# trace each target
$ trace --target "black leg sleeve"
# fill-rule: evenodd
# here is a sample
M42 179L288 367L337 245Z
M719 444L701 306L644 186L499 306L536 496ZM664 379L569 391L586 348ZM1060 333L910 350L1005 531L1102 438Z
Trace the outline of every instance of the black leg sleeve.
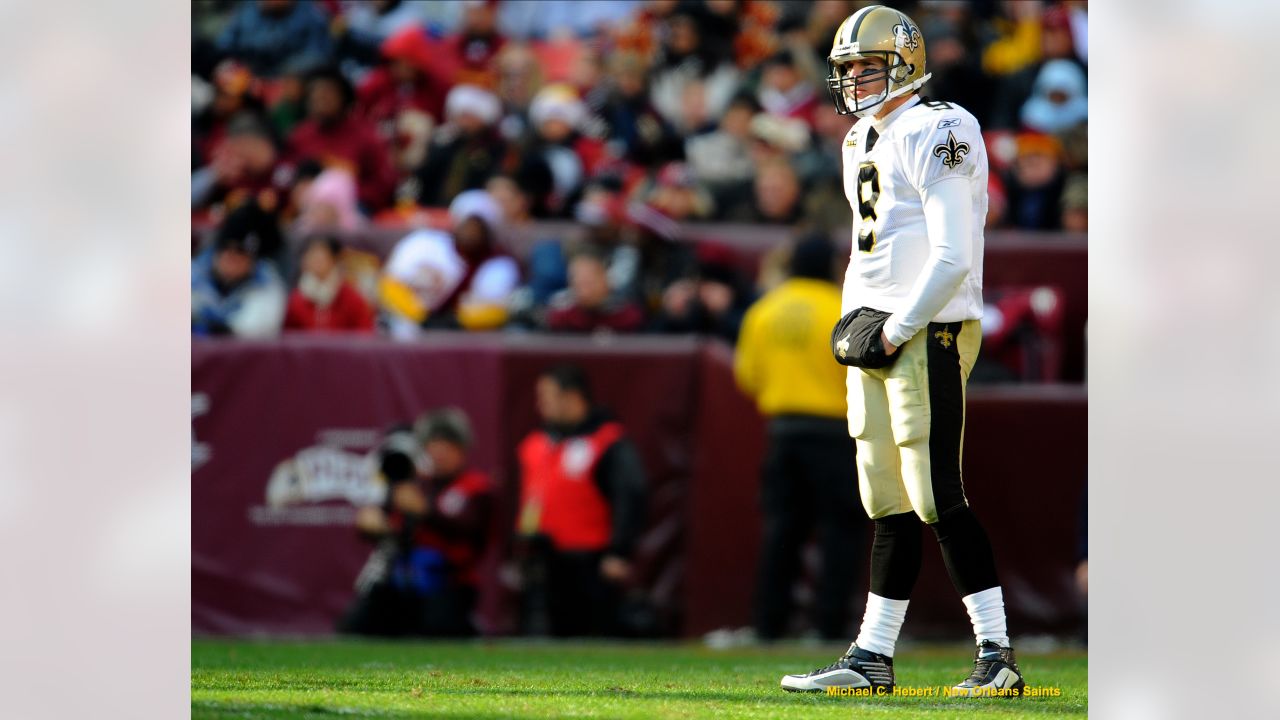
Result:
M993 552L987 534L968 505L960 505L942 514L937 522L931 526L938 539L943 559L953 584L962 597L997 586L998 582Z
M922 559L922 531L920 520L913 511L874 519L874 537L871 557L870 592L886 599L905 600L909 598L920 571Z

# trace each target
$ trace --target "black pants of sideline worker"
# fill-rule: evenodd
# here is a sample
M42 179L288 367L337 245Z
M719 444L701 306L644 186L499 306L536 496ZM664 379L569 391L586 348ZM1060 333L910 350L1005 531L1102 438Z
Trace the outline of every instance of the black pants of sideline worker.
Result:
M526 582L522 608L522 627L526 634L559 637L591 636L600 637L619 635L619 589L600 575L600 566L604 553L587 551L561 551L554 548L547 538L539 537L526 545L524 568Z
M764 525L756 598L755 619L757 636L766 640L777 639L787 632L792 605L792 589L800 567L801 551L814 532L821 557L816 586L813 625L824 639L839 639L848 636L849 611L859 569L865 561L864 545L867 519L859 500L854 441L848 435L846 420L803 416L781 416L770 420L767 453L763 468L762 504Z

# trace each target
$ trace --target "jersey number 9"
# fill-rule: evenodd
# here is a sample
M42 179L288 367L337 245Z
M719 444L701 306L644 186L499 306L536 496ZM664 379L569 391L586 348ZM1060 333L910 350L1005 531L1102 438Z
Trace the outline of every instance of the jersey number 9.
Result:
M880 189L878 169L874 163L866 162L860 165L857 180L857 191L858 207L861 218L861 226L858 237L858 250L865 253L871 252L875 244L874 224L877 218L875 207L879 197Z

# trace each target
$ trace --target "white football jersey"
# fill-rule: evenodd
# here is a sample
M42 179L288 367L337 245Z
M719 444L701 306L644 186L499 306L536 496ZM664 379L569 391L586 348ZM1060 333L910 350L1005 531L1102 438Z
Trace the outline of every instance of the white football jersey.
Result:
M988 159L979 124L971 114L956 104L913 98L881 120L860 119L847 134L843 148L844 190L853 210L852 252L843 287L842 314L863 306L900 314L932 250L923 212L922 191L940 180L958 176L968 179L972 194L971 266L966 278L931 321L950 322L982 318L982 287L983 229L987 212ZM873 127L877 135L868 149L868 138Z

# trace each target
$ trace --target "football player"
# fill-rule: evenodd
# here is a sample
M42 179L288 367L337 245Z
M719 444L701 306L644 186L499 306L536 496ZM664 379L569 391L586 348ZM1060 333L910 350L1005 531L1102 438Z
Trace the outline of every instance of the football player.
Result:
M1020 694L1025 684L1007 635L1004 604L990 542L965 496L960 473L966 386L981 340L983 229L987 208L987 155L978 124L969 112L951 103L924 100L916 93L927 80L924 37L909 16L884 6L869 6L848 17L837 30L829 60L828 92L837 112L858 118L843 143L844 189L854 211L853 246L843 288L842 318L832 335L832 354L846 366L849 433L856 439L860 497L875 526L866 612L857 638L835 663L802 675L785 675L781 687L793 691L821 691L830 686L892 690L894 648L921 565L922 520L936 535L947 570L971 618L977 643L973 673L952 689L954 695Z

